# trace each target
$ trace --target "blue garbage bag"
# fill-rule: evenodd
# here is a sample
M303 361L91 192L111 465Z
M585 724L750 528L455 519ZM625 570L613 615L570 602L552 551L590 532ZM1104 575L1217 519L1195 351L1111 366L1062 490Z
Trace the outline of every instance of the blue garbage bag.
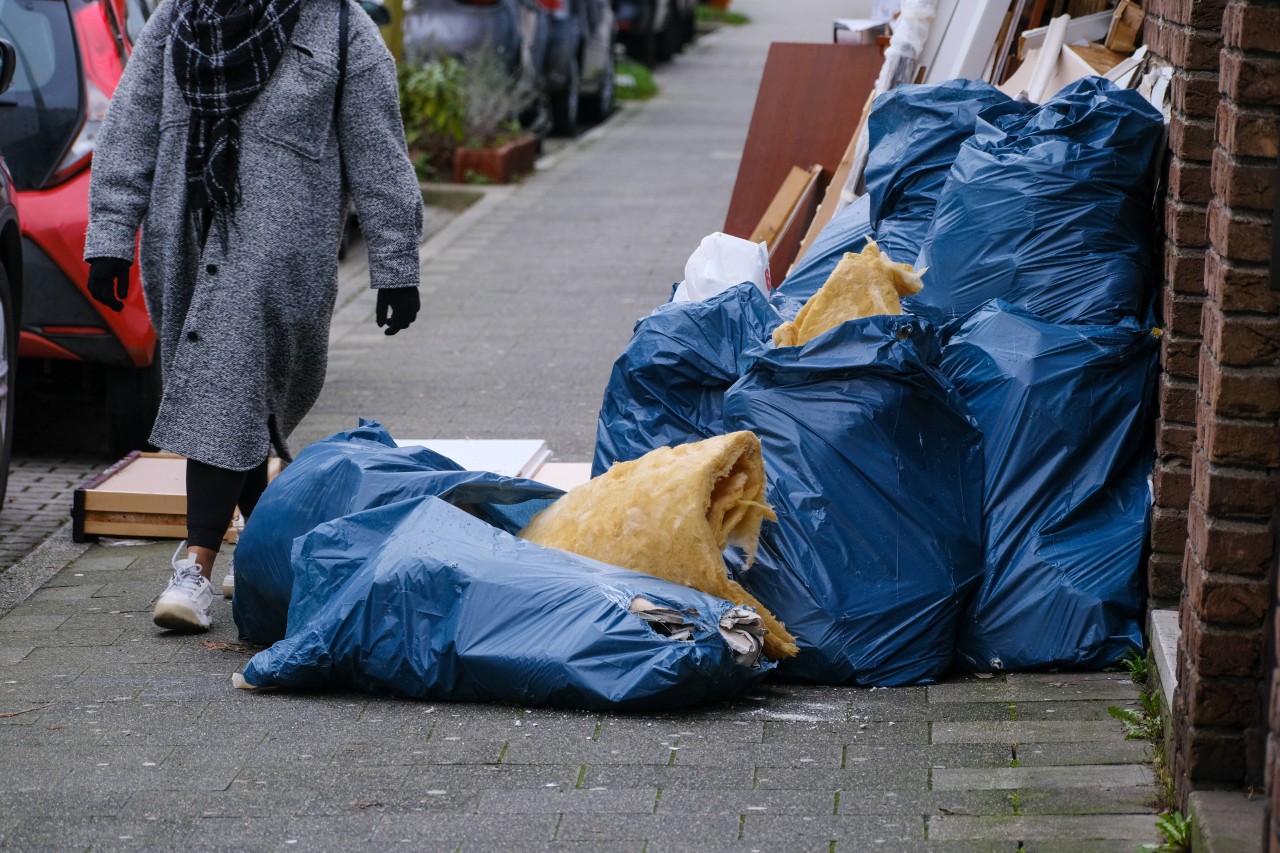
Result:
M962 622L958 650L959 664L974 671L1015 670L1050 666L1100 668L1141 647L1144 584L1143 559L1151 503L1147 479L1152 470L1151 416L1158 365L1158 339L1151 329L1131 319L1109 326L1055 324L1006 303L994 300L960 323L943 349L942 368L954 382L983 431L985 451L986 562L982 584Z
M630 343L614 364L599 413L592 474L597 477L617 461L629 461L661 446L675 446L725 433L721 421L723 393L739 378L738 359L742 353L768 339L781 320L754 284L739 284L702 302L668 302L637 323Z
M961 147L945 184L919 258L919 266L926 267L923 292L903 299L903 308L939 323L963 316L992 298L999 298L1058 323L1112 324L1149 312L1148 274L1153 245L1153 161L1161 152L1164 127L1161 115L1138 92L1119 89L1103 78L1089 77L1072 83L1043 105L1007 102L982 111L974 136Z
M754 566L734 571L738 580L783 622L801 647L797 657L781 662L779 673L793 678L834 684L901 685L932 681L944 674L952 660L957 627L965 599L980 579L982 564L982 446L979 431L953 387L937 368L937 340L928 324L907 316L878 316L844 323L800 347L761 350L725 399L725 429L753 431L761 439L768 483L767 497L778 523L764 525Z
M870 221L870 198L865 194L837 213L823 228L806 253L779 285L773 296L774 305L785 319L793 319L801 306L823 286L846 252L860 253L865 246L867 238L873 231Z
M297 541L293 553L295 584L287 638L251 658L242 675L251 686L300 688L351 687L368 692L437 700L510 702L587 709L667 709L751 691L773 665L762 660L753 665L739 663L721 632L720 621L734 606L706 594L662 580L521 540L436 498L424 497L369 510L321 525ZM628 609L638 596L680 615L692 633L688 640L666 635Z
M985 81L960 79L932 85L901 85L877 97L867 118L868 154L864 175L869 203L869 219L881 251L894 261L915 264L934 215L936 204L961 145L973 135L979 113L990 106L1010 102L1009 97Z
M525 480L505 477L487 472L463 471L455 462L424 447L397 447L389 432L377 422L362 420L359 429L345 431L310 445L271 482L251 515L234 554L236 579L233 614L241 636L264 646L284 638L294 576L290 561L293 540L321 523L359 511L423 495L433 495L467 507L489 523L513 532L522 529L534 515L561 494L562 490Z

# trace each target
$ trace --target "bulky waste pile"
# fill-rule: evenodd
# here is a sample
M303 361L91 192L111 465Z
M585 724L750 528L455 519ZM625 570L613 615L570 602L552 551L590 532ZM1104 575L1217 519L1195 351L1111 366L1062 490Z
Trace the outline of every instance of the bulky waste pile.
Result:
M424 698L505 701L587 708L670 707L742 694L767 675L821 683L890 686L932 682L948 672L1106 666L1141 645L1142 557L1150 509L1151 425L1158 347L1152 302L1154 164L1162 145L1163 119L1140 95L1086 77L1042 105L1015 101L981 81L898 87L877 99L868 119L867 194L835 216L791 274L770 294L748 281L701 300L674 299L639 321L609 380L599 417L592 481L568 494L531 481L467 471L424 448L401 448L374 422L309 447L267 490L237 548L235 616L243 636L270 647L252 659L237 683L253 687L345 687Z

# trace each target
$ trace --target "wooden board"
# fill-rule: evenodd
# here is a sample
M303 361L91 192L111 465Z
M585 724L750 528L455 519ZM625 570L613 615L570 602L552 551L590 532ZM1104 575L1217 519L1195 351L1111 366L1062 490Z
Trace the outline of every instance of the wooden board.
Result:
M398 439L398 446L423 446L450 459L466 470L487 471L510 477L528 477L538 470L551 455L551 451L544 440L536 439L513 440L499 439Z
M538 482L567 491L590 480L591 463L558 463L548 462L543 465L532 478Z
M798 166L793 166L748 239L753 243L764 241L771 251L777 241L778 237L790 219L792 212L807 188L810 180L810 173Z
M803 238L817 211L824 186L822 166L815 165L805 175L806 181L801 194L771 249L769 257L770 267L770 281L780 283L794 261Z
M125 538L185 538L187 501L185 491L186 459L175 454L133 452L73 493L73 540L80 543L98 535ZM229 542L237 542L240 527L237 514L223 539ZM268 478L274 478L281 469L280 460L274 458L269 461Z
M792 167L820 164L828 175L835 171L860 118L859 109L874 85L883 58L876 45L773 43L768 54L723 231L747 239L763 215Z
M1112 21L1105 40L1105 48L1123 54L1130 54L1136 50L1136 45L1145 17L1145 11L1136 3L1126 0L1120 0L1114 11Z

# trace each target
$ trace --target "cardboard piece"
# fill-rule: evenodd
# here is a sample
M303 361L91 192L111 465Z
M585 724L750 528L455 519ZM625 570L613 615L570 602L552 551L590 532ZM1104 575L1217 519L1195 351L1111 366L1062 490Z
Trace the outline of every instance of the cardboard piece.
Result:
M769 262L770 282L781 282L796 256L801 243L816 213L824 186L822 166L815 164L805 175L805 182L801 193L776 239L770 248Z
M746 239L763 217L776 192L794 165L820 164L828 175L835 171L860 118L858 112L846 105L862 103L871 91L883 59L876 45L796 43L773 43L767 57L723 231Z
M135 451L111 466L97 477L73 493L73 541L84 542L96 537L183 539L187 536L185 488L186 459L175 454L139 452ZM241 525L238 511L223 540L236 543ZM274 478L281 469L280 459L271 458L268 468L268 479Z
M793 212L812 179L810 173L798 166L793 166L782 183L774 197L748 239L753 243L764 241L772 252L779 235L790 220Z
M1120 0L1114 11L1113 17L1105 41L1105 47L1109 50L1125 54L1133 53L1136 49L1136 43L1145 18L1145 11L1136 3L1131 0Z

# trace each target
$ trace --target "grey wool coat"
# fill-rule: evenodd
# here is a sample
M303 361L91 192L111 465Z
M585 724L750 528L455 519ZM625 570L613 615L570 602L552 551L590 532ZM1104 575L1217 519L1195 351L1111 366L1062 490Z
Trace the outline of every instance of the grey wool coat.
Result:
M337 291L337 257L348 192L354 201L368 249L372 287L416 286L419 282L418 248L422 225L422 197L407 152L399 108L395 65L371 20L353 0L306 0L285 55L267 86L242 116L241 197L224 251L214 229L201 253L197 237L185 214L185 150L189 112L174 78L168 47L175 4L164 0L145 26L114 95L94 153L85 257L133 258L137 230L142 227L140 263L148 309L159 339L165 391L150 440L159 447L222 468L245 471L263 462L273 441L287 458L286 439L317 399L325 379L329 328ZM340 1L349 4L349 50L340 117L334 122Z

